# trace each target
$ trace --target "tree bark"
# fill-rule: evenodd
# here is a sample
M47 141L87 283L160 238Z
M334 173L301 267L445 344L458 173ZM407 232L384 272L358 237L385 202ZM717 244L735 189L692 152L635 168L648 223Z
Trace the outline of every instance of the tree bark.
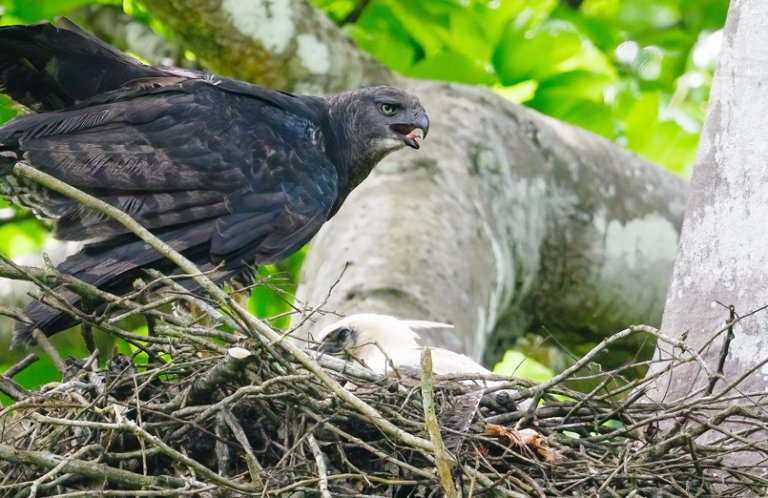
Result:
M333 93L360 87L394 82L394 75L379 62L360 50L321 12L303 0L145 0L142 4L178 34L209 70L247 81L298 93L311 94Z
M521 332L543 326L571 344L588 341L635 322L658 323L676 248L686 189L684 181L601 138L508 102L485 89L421 81L404 81L404 85L422 99L433 125L421 151L401 151L382 162L371 176L350 196L336 217L314 239L303 268L303 281L297 294L300 302L341 313L378 312L408 318L444 321L456 325L455 331L441 331L428 338L429 343L464 352L491 365Z
M678 256L663 318L662 330L669 335L687 334L687 343L697 350L703 348L703 357L715 372L721 357L725 359L723 378L718 384L718 390L749 372L738 388L740 392L761 393L766 390L766 352L768 348L768 322L765 308L768 303L768 253L766 249L768 210L768 125L765 120L768 104L765 82L768 77L768 64L758 47L768 46L768 6L762 0L736 0L730 4L719 64L717 68L698 154ZM709 380L696 364L692 364L661 376L652 395L657 399L671 402L690 395L703 393ZM727 350L723 352L725 337L724 323L730 319L729 305L737 318L732 325L733 339ZM657 358L668 361L670 352L659 350ZM660 372L667 362L660 362L650 373ZM754 436L764 442L766 433L764 429ZM754 396L750 402L761 403L760 396Z

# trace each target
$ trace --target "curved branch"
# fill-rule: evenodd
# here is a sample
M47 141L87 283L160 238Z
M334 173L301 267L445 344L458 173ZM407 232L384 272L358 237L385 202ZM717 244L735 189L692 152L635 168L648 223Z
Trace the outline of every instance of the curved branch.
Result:
M374 312L453 323L457 329L427 337L429 343L468 353L476 358L497 359L519 333L545 326L566 343L585 342L635 322L658 324L675 255L686 190L686 182L604 139L506 101L486 90L457 85L410 81L407 88L421 97L434 126L418 154L396 154L382 162L315 238L303 267L304 281L298 291L299 299L315 307L324 301L329 287L343 274L323 308L341 313Z
M189 0L185 1L145 0L143 4L152 13L177 32L209 69L221 74L283 90L312 94L339 92L364 86L391 83L396 78L383 65L362 51L321 12L303 0L268 1L264 0Z

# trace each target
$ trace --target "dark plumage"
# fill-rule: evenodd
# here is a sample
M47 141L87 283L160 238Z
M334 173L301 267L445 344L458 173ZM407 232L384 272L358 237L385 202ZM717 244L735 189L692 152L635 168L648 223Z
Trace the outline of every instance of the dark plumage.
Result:
M249 270L249 266L276 262L300 249L339 208L348 195L386 154L407 145L414 148L428 130L428 119L418 99L394 87L374 87L325 97L298 96L202 72L146 66L61 18L56 27L48 23L0 28L0 90L34 111L0 127L0 178L4 178L4 194L43 217L55 220L54 233L60 239L89 241L84 249L61 264L58 269L113 293L124 294L146 266L173 273L175 266L116 222L65 198L12 175L13 165L20 160L120 208L201 267L220 282ZM25 311L34 323L21 325L15 330L14 345L29 344L33 327L40 327L48 336L74 324L70 317L35 301ZM65 294L76 304L77 296Z

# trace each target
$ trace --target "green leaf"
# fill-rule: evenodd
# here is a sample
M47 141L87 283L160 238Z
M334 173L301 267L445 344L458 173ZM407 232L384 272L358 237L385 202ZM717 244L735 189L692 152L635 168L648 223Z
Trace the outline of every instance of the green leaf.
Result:
M517 103L522 103L531 99L535 94L538 88L538 81L534 80L527 80L516 85L505 87L494 87L493 91L498 94L511 101Z
M344 20L354 9L358 3L357 1L353 0L312 0L314 6L323 11L336 22L338 23Z
M450 15L450 26L443 41L447 47L472 59L483 61L488 61L492 55L493 45L486 37L483 26L479 23L479 19L475 16L469 15L463 11L459 10Z
M686 131L674 121L668 120L659 122L659 110L662 104L659 93L645 93L637 98L635 105L623 121L624 134L628 148L652 161L663 165L673 171L681 173L694 162L698 138L698 134Z
M27 24L37 22L44 19L53 20L54 17L66 14L74 9L86 4L104 4L121 5L121 0L97 0L99 1L87 0L6 0L0 4L4 8L2 20L2 24Z
M526 104L544 113L570 123L584 128L609 138L615 138L618 133L618 123L611 106L604 102L604 93L613 80L605 75L581 71L574 71L561 74L540 82L534 97L530 100Z
M514 350L508 350L501 361L495 365L493 369L494 373L505 376L511 376L528 379L540 382L543 382L553 377L553 371L540 363Z
M290 324L290 318L289 314L293 309L293 295L296 289L301 265L306 254L308 247L306 246L298 252L278 264L261 266L257 270L260 281L254 288L250 297L248 304L249 311L259 318L268 320L272 325L282 329L287 329Z
M522 32L510 27L503 38L494 55L493 61L502 82L508 85L531 79L544 80L562 72L582 70L615 77L616 73L607 57L578 32L572 24L565 21L549 21L536 30Z
M402 27L416 42L424 53L425 57L433 56L443 50L443 44L442 40L449 36L446 18L433 18L433 22L427 23L423 23L422 3L418 2L392 0L390 4L391 11Z
M11 119L17 115L20 111L21 107L15 103L11 98L3 94L0 94L0 123L3 123Z
M42 223L35 219L28 217L28 214L16 209L16 215L23 221L18 221L8 222L0 226L0 252L12 258L42 250L50 234Z
M370 34L359 26L353 25L346 28L347 34L356 40L359 45L365 50L376 55L379 60L392 69L401 73L406 71L413 63L416 57L417 51L413 44L407 42L402 40L389 38L384 36L378 36Z
M498 82L492 66L477 59L472 59L456 52L446 51L424 60L411 67L406 73L407 75L427 79L454 81L472 84L483 84L492 85Z

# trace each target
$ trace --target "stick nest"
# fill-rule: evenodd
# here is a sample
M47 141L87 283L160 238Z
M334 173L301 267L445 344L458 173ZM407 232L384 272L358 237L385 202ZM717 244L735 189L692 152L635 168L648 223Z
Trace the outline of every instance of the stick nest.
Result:
M32 281L43 290L45 302L82 320L130 343L147 358L141 365L135 357L114 356L101 368L95 352L87 361L64 363L39 330L36 339L61 371L63 382L29 393L8 374L0 375L0 390L17 401L0 412L0 496L22 497L131 496L439 497L478 496L546 497L739 496L764 495L763 463L766 459L764 394L739 391L746 374L732 383L722 376L735 313L716 337L725 336L718 366L710 367L696 350L649 327L634 326L604 340L570 368L548 382L536 385L512 378L502 391L481 396L463 379L432 379L427 370L421 379L379 377L358 365L307 353L243 309L190 262L119 210L24 164L17 164L14 172L115 219L170 260L209 294L206 303L191 295L174 280L150 272L130 296L113 296L48 268L22 268L0 255L0 276ZM584 395L566 387L595 357L622 339L635 334L649 334L670 350L664 363L643 380L621 382L622 372L648 366L640 363L589 376L596 388ZM648 400L644 391L663 392L662 379L679 379L697 385L705 385L688 396L662 405ZM86 313L71 306L61 292L63 287L82 296L84 301L106 303L101 313ZM146 320L151 335L142 337L120 327L119 317ZM193 303L201 314L171 313L167 308ZM20 372L35 359L31 355L9 371ZM24 319L16 310L0 309L0 314Z
M587 395L564 387L592 357L626 335L648 333L679 346L650 327L632 327L604 341L575 366L544 385L509 379L508 390L480 395L465 383L446 378L424 379L380 377L357 364L309 353L309 358L238 319L236 313L222 314L208 305L208 326L190 316L166 315L147 305L139 292L121 304L149 317L154 334L144 339L111 325L111 332L137 345L149 361L140 366L134 357L115 355L101 368L96 357L62 364L64 381L30 393L4 375L0 388L18 400L0 414L0 496L285 496L289 497L572 496L739 496L762 493L764 483L759 467L733 463L733 456L747 451L758 460L765 457L765 445L751 436L764 427L765 415L745 397L735 406L736 385L718 385L715 372L711 388L693 398L666 405L648 402L642 393L655 379L617 383L621 370L600 374L600 385ZM667 369L687 375L692 366L702 368L698 354L684 350L668 362ZM430 428L430 414L437 416L439 442ZM227 324L239 333L221 332ZM177 291L179 300L193 299Z

